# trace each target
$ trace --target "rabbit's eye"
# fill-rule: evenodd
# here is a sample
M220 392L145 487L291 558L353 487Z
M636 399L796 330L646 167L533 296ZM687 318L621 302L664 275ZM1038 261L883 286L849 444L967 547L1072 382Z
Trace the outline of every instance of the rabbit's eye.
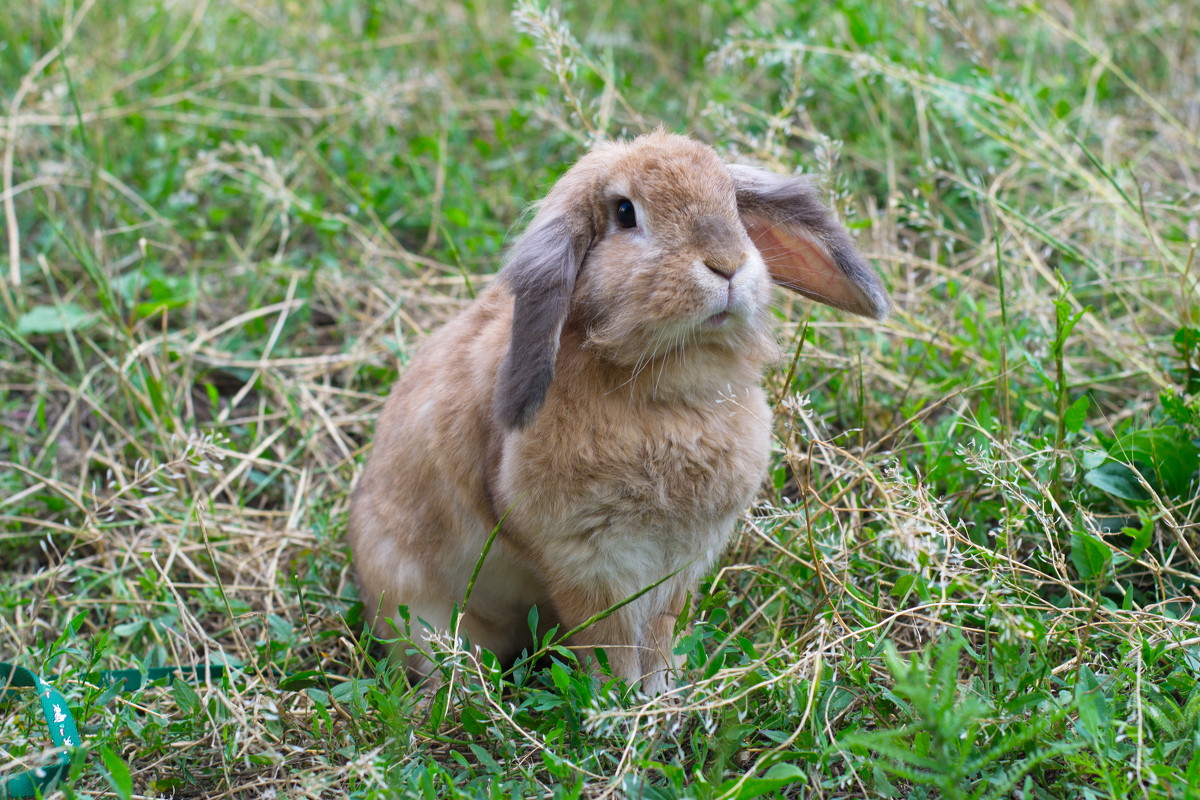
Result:
M637 224L636 213L633 203L627 199L622 199L617 202L616 209L616 216L618 224L623 228L634 228Z

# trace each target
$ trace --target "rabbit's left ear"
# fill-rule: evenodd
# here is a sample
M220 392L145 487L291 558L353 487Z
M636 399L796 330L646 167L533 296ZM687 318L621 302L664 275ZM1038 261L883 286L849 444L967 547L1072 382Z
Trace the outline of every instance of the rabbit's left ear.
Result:
M735 184L738 209L744 226L760 252L772 279L779 284L820 302L860 315L885 319L891 306L888 295L873 268L859 253L847 231L820 201L812 185L804 177L785 177L762 169L741 165L727 165Z
M514 294L514 305L509 348L498 373L493 411L505 429L521 429L530 423L544 402L554 375L562 330L569 314L571 298L577 274L594 237L588 204L573 198L570 189L556 189L541 207L540 211L514 245L501 275Z

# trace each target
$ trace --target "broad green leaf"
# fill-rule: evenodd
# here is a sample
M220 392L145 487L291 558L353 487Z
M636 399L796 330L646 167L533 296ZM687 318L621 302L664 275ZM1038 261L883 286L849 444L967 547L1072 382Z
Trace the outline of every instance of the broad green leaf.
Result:
M322 670L306 670L285 677L279 684L279 689L283 691L296 691L313 687L321 687L328 683Z
M643 800L678 800L679 796L672 788L651 784L645 777L632 773L625 776L622 782L623 796Z
M122 681L116 681L103 690L96 698L94 702L97 707L105 706L125 691L125 683Z
M1142 524L1140 528L1124 527L1122 533L1132 538L1133 542L1129 549L1130 556L1136 557L1146 550L1152 543L1155 526L1153 518L1147 516L1142 519Z
M790 786L802 785L807 783L803 770L793 764L777 763L770 768L763 777L747 779L738 789L735 795L725 795L737 784L737 780L729 780L717 790L719 795L732 797L738 800L752 800L770 792Z
M1130 431L1118 436L1109 448L1110 455L1127 463L1140 462L1148 467L1162 490L1174 497L1183 496L1188 489L1193 475L1200 466L1200 451L1175 425Z
M345 703L358 698L366 694L373 686L373 681L370 679L353 679L337 683L333 686L331 694L334 700Z
M1200 425L1200 397L1196 398L1189 402L1188 395L1173 389L1162 391L1159 396L1161 405L1165 414L1179 426Z
M164 309L170 310L182 307L188 304L193 298L193 291L191 285L186 281L174 278L155 278L145 286L143 294L147 299L136 304L135 311L138 317L146 317Z
M537 646L538 640L538 636L539 614L537 606L533 604L527 616L527 625L530 632L535 647Z
M122 758L115 752L106 746L101 745L100 750L102 760L109 780L117 796L125 800L129 800L132 795L132 778L130 770Z
M491 774L503 774L503 770L500 766L488 752L477 744L472 743L468 745L475 757Z
M1066 411L1064 420L1064 424L1067 431L1073 433L1077 433L1081 430L1086 419L1089 408L1089 400L1086 394L1076 400Z
M1173 337L1173 342L1180 355L1185 357L1194 352L1200 352L1200 328L1192 328L1184 326L1178 329Z
M172 694L181 712L186 716L193 716L201 709L201 699L195 690L180 678L174 678L172 682Z
M1084 480L1088 483L1115 497L1132 501L1144 501L1149 499L1130 467L1118 462L1109 462L1085 473Z
M1056 342L1060 348L1070 335L1074 328L1086 313L1092 310L1090 306L1082 309L1076 313L1072 313L1072 304L1064 298L1055 300L1058 324L1058 330L1056 334Z
M1088 738L1098 743L1103 732L1108 731L1111 721L1111 712L1108 701L1096 677L1087 666L1083 665L1080 670L1075 685L1075 698L1080 724Z
M449 704L449 697L450 685L445 683L437 689L430 704L430 708L427 725L429 730L437 730L445 719Z
M1071 558L1074 565L1081 578L1085 580L1094 580L1103 576L1111 559L1112 553L1105 543L1091 534L1074 531L1071 535Z
M894 596L901 597L905 595L912 587L916 580L916 576L912 574L906 574L899 577L896 581L890 593Z
M112 628L112 633L116 636L121 637L125 637L133 635L144 629L148 621L144 620L137 620L139 621L118 624Z
M557 662L553 662L551 668L551 674L552 680L555 686L560 692L565 694L569 690L570 682L569 676L563 666Z
M96 315L73 303L64 303L55 305L43 305L35 307L18 319L16 327L18 333L23 335L40 334L53 334L84 329L96 322Z
M462 709L460 713L460 721L465 731L473 735L482 735L486 732L487 726L487 717L480 711L473 707L467 706Z

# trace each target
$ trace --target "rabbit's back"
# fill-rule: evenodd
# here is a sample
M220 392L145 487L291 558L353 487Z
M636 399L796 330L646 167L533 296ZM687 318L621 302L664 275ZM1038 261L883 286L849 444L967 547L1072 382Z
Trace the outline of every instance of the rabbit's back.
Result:
M491 390L503 351L511 320L511 302L500 289L489 289L474 305L431 335L411 361L384 404L371 457L354 493L347 535L355 554L356 572L369 619L386 620L400 604L408 607L414 634L420 635L425 627L446 631L454 602L460 603L483 547L501 515L493 505L488 478L500 456L500 437L490 418ZM509 658L520 649L511 639L520 630L532 604L548 606L539 577L502 536L498 537L476 582L463 629L472 641ZM376 630L381 637L392 638L390 630Z

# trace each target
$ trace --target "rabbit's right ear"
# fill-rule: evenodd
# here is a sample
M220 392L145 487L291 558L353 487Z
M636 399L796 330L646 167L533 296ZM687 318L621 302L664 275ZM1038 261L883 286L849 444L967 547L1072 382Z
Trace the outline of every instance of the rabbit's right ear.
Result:
M561 201L555 202L552 195L513 247L500 277L509 285L514 297L510 346L497 378L494 411L501 425L509 429L525 427L532 420L544 402L554 375L561 333L569 312L576 276L594 236L587 210Z
M854 313L879 319L886 318L891 305L886 291L871 265L860 255L847 231L821 202L818 193L806 178L799 176L783 176L755 167L731 164L727 167L735 182L737 205L745 228L762 255L773 280L778 284L823 303Z

